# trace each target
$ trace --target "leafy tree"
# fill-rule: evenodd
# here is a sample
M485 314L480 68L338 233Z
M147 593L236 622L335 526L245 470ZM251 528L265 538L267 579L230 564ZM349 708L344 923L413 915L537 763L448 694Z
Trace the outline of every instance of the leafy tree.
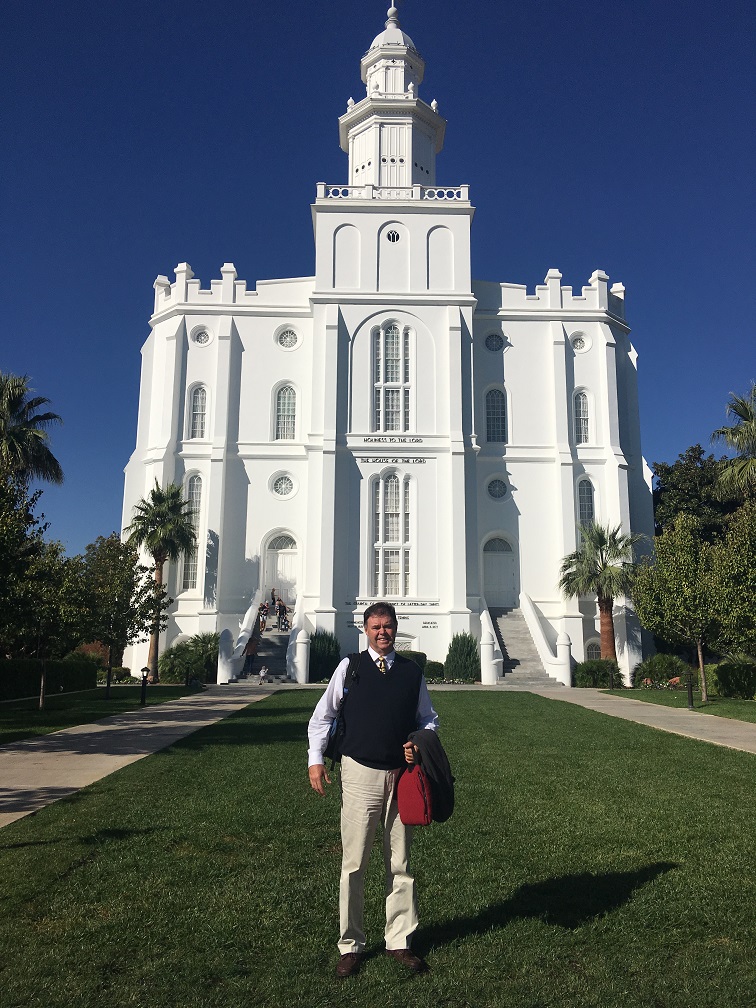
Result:
M16 637L14 628L22 585L34 560L42 550L44 543L43 535L47 527L43 515L35 514L41 491L30 493L25 484L7 473L0 473L0 654L11 655L13 651L12 639Z
M162 614L165 606L164 567L167 560L175 560L196 548L196 532L191 504L183 498L181 486L172 483L161 489L157 480L147 499L140 500L135 506L132 521L126 530L129 534L128 542L147 551L154 561L154 603L148 662L154 681L158 679L158 648Z
M736 418L733 426L724 426L713 432L712 439L716 441L723 441L729 448L737 453L737 457L731 460L726 460L721 467L720 482L723 489L733 491L740 495L752 495L756 493L756 382L752 382L749 397L738 397L732 392L726 410L727 415Z
M154 581L150 570L139 563L138 551L134 545L124 542L115 532L106 538L101 536L87 546L83 559L83 582L90 606L86 637L86 641L100 641L106 646L108 655L108 689L113 665L121 665L123 648L147 636L153 623L155 602ZM161 624L161 630L165 621L165 592Z
M684 451L672 465L658 462L653 465L655 481L653 494L656 531L657 535L670 526L681 512L692 515L700 522L701 534L710 542L723 530L727 518L740 504L736 494L721 491L720 480L722 460L717 460L712 454L706 455L701 445L697 444Z
M26 481L37 479L58 484L63 483L63 472L59 463L50 450L47 428L63 421L57 414L50 412L36 412L50 402L46 397L30 396L29 377L0 372L0 468Z
M717 595L718 585L713 566L714 547L701 535L700 523L691 515L681 514L673 525L655 540L655 558L645 558L637 568L632 590L636 611L643 626L673 644L690 645L696 650L703 701L709 700L704 663L704 648L718 637Z
M592 522L580 527L581 539L579 549L563 558L559 586L567 598L596 595L599 606L601 658L617 661L613 615L614 598L629 594L632 581L633 567L633 547L646 537L639 535L622 535L620 526L613 528Z
M756 501L747 501L730 520L726 534L714 547L712 556L713 572L717 585L716 602L718 621L718 646L725 651L745 651L756 656Z

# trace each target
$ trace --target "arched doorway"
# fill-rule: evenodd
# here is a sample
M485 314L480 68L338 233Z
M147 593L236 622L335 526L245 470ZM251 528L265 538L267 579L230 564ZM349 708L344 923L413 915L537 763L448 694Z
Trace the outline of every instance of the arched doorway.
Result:
M292 606L296 600L297 588L298 554L296 542L292 536L286 533L277 535L269 542L266 552L265 577L265 597L269 597L271 589L275 588L277 593L287 605Z
M483 546L483 589L487 605L497 608L513 608L518 606L517 573L517 563L515 554L509 542L499 536L488 540Z

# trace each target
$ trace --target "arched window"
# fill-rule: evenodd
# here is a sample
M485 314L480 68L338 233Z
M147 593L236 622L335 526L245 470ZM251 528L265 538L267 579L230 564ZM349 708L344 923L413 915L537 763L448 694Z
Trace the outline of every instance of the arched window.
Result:
M407 326L402 331L397 323L388 323L373 333L373 429L378 432L408 432L410 428L411 333Z
M190 507L192 522L197 533L199 528L202 488L202 479L200 475L194 474L188 479L186 497ZM196 545L193 550L184 555L183 568L182 590L196 590L198 574L198 549Z
M486 426L487 442L507 443L507 431L506 398L504 392L499 389L492 389L486 395Z
M376 597L389 596L406 596L410 594L410 480L406 477L402 483L398 474L390 474L376 480L373 489L374 552L373 593Z
M286 385L278 390L276 398L276 431L275 436L276 440L291 440L295 439L296 417L296 393L293 387Z
M512 546L505 540L502 538L497 537L488 540L484 545L483 550L484 552L493 553L512 553Z
M279 550L296 549L296 542L290 535L282 534L277 536L269 543L268 548L270 550Z
M594 490L590 479L581 479L578 483L578 517L580 525L587 525L594 521L595 514L594 503Z
M575 444L583 444L589 442L589 421L588 396L586 392L577 392L574 397L573 405L575 440Z
M595 641L587 643L585 650L586 660L597 660L601 658L601 647L599 642Z
M207 392L205 387L200 385L194 388L191 395L189 434L190 439L201 439L205 437L206 433L206 424Z

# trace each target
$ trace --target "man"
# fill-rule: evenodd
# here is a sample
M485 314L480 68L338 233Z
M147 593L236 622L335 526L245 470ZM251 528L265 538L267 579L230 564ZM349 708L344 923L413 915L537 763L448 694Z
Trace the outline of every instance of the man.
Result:
M363 926L364 876L379 821L383 824L383 849L387 883L385 937L387 954L414 973L425 972L429 966L410 950L411 939L418 925L414 881L409 871L409 855L413 828L402 824L398 813L395 785L403 763L415 763L417 748L407 739L410 733L420 728L437 730L438 722L422 672L415 663L394 652L398 623L393 605L377 602L365 610L363 623L369 646L359 657L355 679L350 679L344 719L346 728L342 748L341 783L341 815L342 861L340 884L340 957L335 970L339 979L357 974L363 961L366 939ZM331 781L322 759L328 733L342 698L349 659L344 659L338 666L309 723L309 779L312 788L322 797Z

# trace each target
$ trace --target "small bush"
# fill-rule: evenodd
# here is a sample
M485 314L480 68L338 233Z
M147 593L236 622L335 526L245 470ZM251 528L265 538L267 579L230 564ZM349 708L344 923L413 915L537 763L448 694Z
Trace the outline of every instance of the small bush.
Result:
M474 682L480 679L480 663L477 640L470 633L458 633L453 636L448 651L444 665L446 678L467 682Z
M170 648L158 658L158 678L165 683L182 683L196 679L199 683L217 682L217 667L219 640L219 633L202 633L194 636Z
M650 688L665 689L686 688L688 674L694 674L694 684L698 676L696 672L682 659L675 655L669 654L657 653L634 668L633 673L633 686L637 688Z
M624 686L617 662L610 659L593 659L576 664L573 674L573 686L580 688L613 688L618 689Z
M338 638L332 633L326 630L318 629L311 635L310 642L308 682L319 682L330 678L341 659L341 647Z
M424 672L425 678L429 680L444 679L444 664L441 662L431 660L426 662Z
M726 660L718 664L716 671L719 695L723 697L748 700L756 700L756 662L745 657Z
M427 655L423 652L408 650L403 650L398 652L404 657L413 661L423 670L425 669L427 662Z

